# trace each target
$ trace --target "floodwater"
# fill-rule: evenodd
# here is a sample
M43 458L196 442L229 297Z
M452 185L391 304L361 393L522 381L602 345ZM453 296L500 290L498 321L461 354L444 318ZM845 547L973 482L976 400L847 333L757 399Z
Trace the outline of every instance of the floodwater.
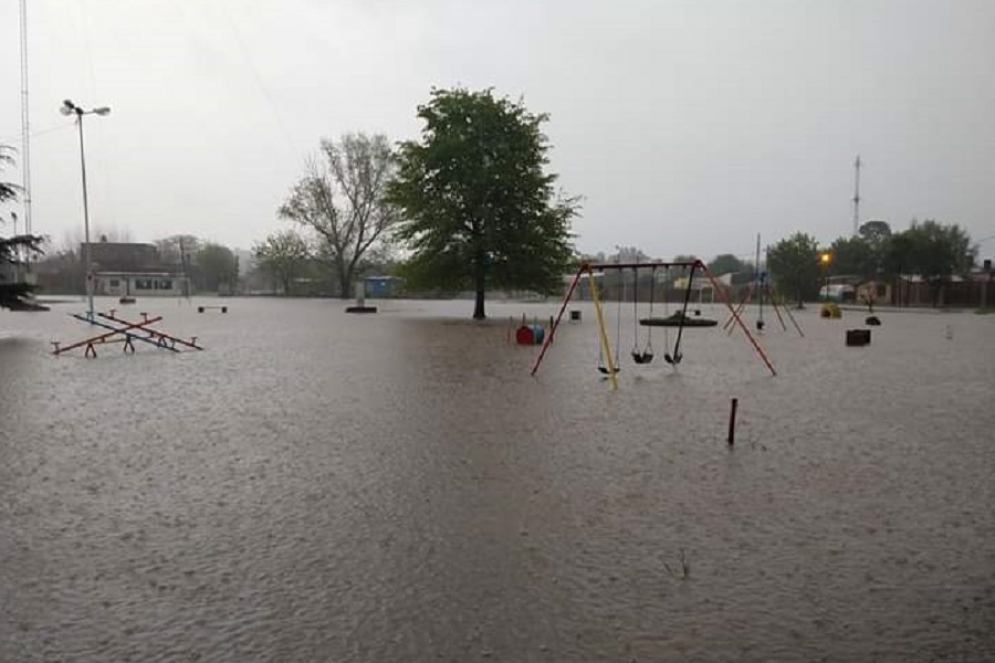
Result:
M537 378L528 376L535 350L506 345L506 315L548 318L556 304L490 304L491 324L469 324L472 302L382 302L377 316L346 316L343 302L230 299L227 315L172 300L144 300L119 312L163 314L162 329L200 338L207 350L176 355L142 344L133 357L106 345L95 360L50 356L49 341L80 339L89 330L68 316L83 305L59 305L41 314L0 312L0 662L105 662L668 661L995 661L995 315L885 312L868 348L845 348L844 333L864 316L850 311L842 321L819 320L813 309L797 314L806 335L781 330L768 309L762 342L780 374L772 379L740 331L728 338L719 328L686 331L678 370L661 361L669 333L653 330L657 361L640 368L627 356L634 343L631 310L622 309L620 390L613 393L599 374L594 310L582 303L583 321L562 326ZM736 446L725 444L732 397L740 399Z

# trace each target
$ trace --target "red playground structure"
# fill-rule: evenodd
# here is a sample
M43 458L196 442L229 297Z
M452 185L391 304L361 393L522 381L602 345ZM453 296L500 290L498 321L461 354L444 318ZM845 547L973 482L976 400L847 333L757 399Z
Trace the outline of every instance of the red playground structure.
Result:
M131 354L135 353L135 342L147 343L159 349L177 353L184 349L203 350L202 346L197 343L197 336L186 340L152 327L163 320L162 316L149 317L147 313L141 313L142 320L133 322L116 316L116 311L112 309L107 313L89 312L85 315L73 314L74 318L93 326L107 330L99 334L62 347L59 341L53 342L53 355L58 356L69 351L83 347L85 358L97 358L96 346L117 343L121 343L124 354Z

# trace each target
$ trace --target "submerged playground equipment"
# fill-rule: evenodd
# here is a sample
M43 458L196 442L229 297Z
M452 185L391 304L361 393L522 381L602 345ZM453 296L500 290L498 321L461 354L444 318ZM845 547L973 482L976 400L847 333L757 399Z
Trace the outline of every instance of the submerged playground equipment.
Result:
M116 316L116 311L112 309L106 313L89 311L85 314L72 314L73 317L92 326L106 330L99 334L62 347L59 341L52 342L54 355L58 356L79 348L84 348L84 358L97 358L96 347L110 344L121 343L124 354L135 354L135 342L146 343L162 350L173 352L180 352L184 349L203 350L202 346L197 343L197 337L191 337L188 341L152 327L163 320L162 316L149 317L147 313L141 313L142 321L130 321Z
M595 274L613 270L632 270L636 276L636 286L637 290L639 270L649 269L654 276L651 287L649 318L639 319L638 308L638 291L633 296L633 314L637 322L632 357L636 364L652 363L654 356L652 341L653 313L656 270L677 268L688 273L682 307L676 314L659 319L669 322L664 327L677 327L676 341L671 349L667 336L667 350L664 355L664 360L675 367L683 358L680 349L684 328L692 326L687 313L695 271L701 271L710 281L714 291L721 293L721 299L730 312L733 320L738 324L771 374L776 375L775 369L759 344L729 300L725 290L720 287L704 263L698 259L686 262L610 263L585 263L581 265L570 286L558 313L551 326L531 371L532 376L536 374L555 335L564 313L583 277L587 275L592 299L594 303L600 340L598 370L610 378L613 391L618 388L617 374L620 369L618 365L619 353L618 340L621 328L621 306L623 297L619 297L619 308L616 329L616 344L614 355L605 323L603 306L599 296ZM645 344L640 345L639 326L649 326Z
M789 319L800 337L804 337L804 332L788 308L783 303L779 304L772 291L766 272L759 272L744 293L734 312L742 316L746 307L756 295L759 313L756 322L756 329L762 332L765 328L766 324L764 320L764 305L765 299L775 313L783 331L787 331L787 327L784 321L784 316ZM730 316L723 325L723 329L727 329L730 335L735 330L733 316Z

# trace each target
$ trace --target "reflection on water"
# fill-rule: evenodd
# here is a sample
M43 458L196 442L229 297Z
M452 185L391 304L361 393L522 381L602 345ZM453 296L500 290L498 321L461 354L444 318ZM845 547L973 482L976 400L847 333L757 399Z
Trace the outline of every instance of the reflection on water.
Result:
M629 319L622 319L620 391L612 394L599 376L593 311L585 308L582 323L563 326L537 379L528 377L535 350L506 346L505 315L549 317L555 306L491 305L492 324L464 323L472 303L389 302L378 316L348 317L337 301L232 300L229 314L197 314L195 306L155 301L168 329L202 338L207 352L171 356L145 347L129 358L108 347L96 361L50 357L48 341L77 339L85 332L62 305L47 314L0 314L0 660L5 661L752 661L978 661L995 659L995 504L994 318L886 312L869 348L845 348L843 332L855 320L825 321L803 312L804 339L769 322L763 341L780 373L771 379L744 339L715 329L687 331L679 371L658 360L640 368L627 356L636 338ZM724 445L730 398L741 401L736 447ZM674 335L654 330L658 356Z

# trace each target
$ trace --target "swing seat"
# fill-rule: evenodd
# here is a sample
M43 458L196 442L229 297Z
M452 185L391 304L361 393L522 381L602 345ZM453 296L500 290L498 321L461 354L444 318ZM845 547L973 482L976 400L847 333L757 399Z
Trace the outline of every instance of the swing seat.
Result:
M705 318L693 318L683 315L681 311L666 317L658 317L642 318L638 321L641 326L658 327L682 327L686 328L703 327L713 327L718 325L718 321Z
M607 367L598 365L598 369L600 373L607 375L611 375L611 372ZM615 373L619 373L620 372L620 368L616 367L614 371Z
M644 352L632 351L632 358L636 364L646 364L651 363L654 357L652 350L648 350Z

